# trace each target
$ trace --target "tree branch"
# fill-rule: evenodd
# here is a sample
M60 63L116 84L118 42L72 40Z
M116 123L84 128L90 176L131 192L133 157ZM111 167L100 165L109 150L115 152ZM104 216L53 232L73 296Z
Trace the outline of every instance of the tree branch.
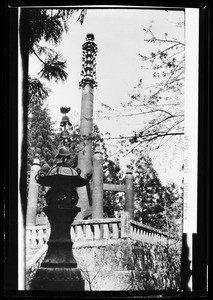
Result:
M186 45L179 42L177 43L175 40L176 44L169 47L161 51L156 54L155 54L154 58L160 55L160 54L165 52L171 49L180 44L184 45L184 46ZM153 56L147 57L146 58L142 55L139 53L138 55L145 61L153 58ZM143 41L147 41L149 40L145 40Z
M143 130L143 132L144 132L150 129L151 128L156 126L168 120L169 119L176 117L179 117L177 116L171 116L173 117L170 116L162 120L151 125Z
M168 135L170 131L171 130L176 126L182 122L182 119L181 121L176 123L172 126L166 131L165 136L163 136L159 144L158 149L160 147L161 143L166 136L168 136ZM169 139L172 137L171 135Z
M39 56L33 48L32 47L32 51L35 55L40 61L42 64L46 65L46 64Z

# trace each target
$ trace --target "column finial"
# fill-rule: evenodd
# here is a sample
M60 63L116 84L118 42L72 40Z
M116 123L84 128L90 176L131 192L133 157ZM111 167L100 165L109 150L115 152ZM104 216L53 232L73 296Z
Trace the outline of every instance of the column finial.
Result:
M79 83L79 87L82 88L87 84L88 84L92 87L97 87L96 74L96 64L97 48L98 50L96 43L94 42L95 38L94 39L94 34L90 33L88 33L86 37L86 42L84 43L82 47L83 51L82 66L81 76L83 77L81 81Z

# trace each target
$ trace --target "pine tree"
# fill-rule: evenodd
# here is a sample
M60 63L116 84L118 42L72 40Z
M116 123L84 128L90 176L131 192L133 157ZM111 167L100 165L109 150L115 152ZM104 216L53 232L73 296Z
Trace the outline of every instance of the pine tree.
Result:
M168 184L165 187L161 182L159 176L154 168L150 157L142 155L132 161L131 165L135 176L134 183L134 188L135 192L134 196L135 212L135 220L141 222L145 224L164 231L168 233L173 236L177 237L181 231L182 209L182 194L174 183Z
M25 100L25 104L42 104L45 99L49 96L50 90L48 87L37 78L32 78L28 73L28 59L29 55L33 55L38 58L42 68L38 74L41 79L52 80L56 82L66 80L68 75L66 71L66 60L64 60L62 56L55 48L62 40L63 34L68 32L69 26L68 22L73 15L77 13L78 15L77 21L81 24L83 23L86 13L85 9L81 10L77 9L40 9L34 8L32 9L26 8L21 9L20 22L20 33L21 51L23 63L24 79L28 79L28 84L26 81L24 88L28 85L28 96ZM54 47L48 47L51 43Z
M30 168L33 162L36 153L39 153L41 166L43 168L44 164L47 164L47 169L52 166L54 162L57 149L57 135L56 135L53 127L54 123L52 121L47 107L43 107L39 104L32 106L31 115L28 124L28 134L27 138L28 146L27 159L28 171L27 182L29 182ZM44 186L40 186L39 189L37 213L40 214L45 204L45 195L46 191Z
M38 104L32 108L31 115L28 125L28 164L32 166L33 159L35 154L37 153L40 155L40 159L42 164L45 162L52 165L57 151L57 136L55 133L53 126L54 126L54 122L51 121L51 118L47 107L42 107Z
M156 215L161 209L158 204L163 202L162 195L163 187L161 182L157 173L153 167L152 162L150 157L143 155L132 161L131 165L133 166L133 171L135 175L134 183L135 189L134 202L136 207L135 218L136 220L148 225L159 228L159 223L156 217Z
M181 240L182 236L182 229L183 207L183 197L182 188L178 188L176 184L172 183L168 183L164 188L164 209L161 214L162 218L164 221L162 229L163 230L167 232L171 238L173 238L177 240Z
M115 212L120 210L124 208L124 196L119 194L119 193L111 191L104 191L104 212L106 217L115 217ZM121 169L121 167L118 160L114 161L107 158L105 159L104 166L104 177L103 179L104 183L121 184L123 183L123 173Z

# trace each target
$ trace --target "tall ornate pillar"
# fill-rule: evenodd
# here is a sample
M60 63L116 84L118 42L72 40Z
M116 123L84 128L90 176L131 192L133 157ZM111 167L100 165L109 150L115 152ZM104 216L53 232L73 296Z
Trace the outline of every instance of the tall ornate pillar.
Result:
M83 77L79 84L79 85L82 90L81 108L80 123L80 140L78 158L78 167L81 171L81 176L85 178L92 173L92 141L93 119L93 109L94 89L97 85L96 80L96 62L97 46L94 41L94 34L87 34L86 38L86 42L82 45L83 53L83 63L82 70L81 74ZM87 217L87 209L91 206L89 202L86 186L78 189L79 200L78 204L82 211L78 214L77 219L82 219Z

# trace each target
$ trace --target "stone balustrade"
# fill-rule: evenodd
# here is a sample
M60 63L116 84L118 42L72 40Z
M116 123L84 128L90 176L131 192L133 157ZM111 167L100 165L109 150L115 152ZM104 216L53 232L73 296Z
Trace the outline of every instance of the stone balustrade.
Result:
M121 231L121 220L117 218L111 218L109 219L96 219L76 221L72 224L71 229L71 238L73 241L80 240L90 240L111 239L115 239L122 238Z
M36 226L26 226L26 248L37 249L35 248L40 248L45 244L49 237L50 231L48 226L46 225L38 225Z
M161 231L154 228L137 222L132 220L130 220L130 235L129 235L133 240L137 240L143 242L145 242L151 244L164 244L162 245L170 244L170 239L169 239L167 234Z
M109 240L124 238L129 238L143 242L151 244L161 244L165 245L171 243L171 241L166 233L149 226L142 224L130 219L125 215L124 217L118 218L93 219L87 220L77 220L72 224L71 229L71 238L73 242L78 241L101 240ZM50 227L43 225L39 225L35 226L27 226L26 231L26 247L32 249L41 248L43 244L45 244L49 237L50 233Z
M96 219L80 221L77 221L72 224L71 231L71 237L73 241L84 240L91 240L110 239L129 238L140 241L152 244L167 244L169 240L167 234L162 232L161 231L146 225L137 222L132 220L128 220L128 218L112 218L108 219Z

